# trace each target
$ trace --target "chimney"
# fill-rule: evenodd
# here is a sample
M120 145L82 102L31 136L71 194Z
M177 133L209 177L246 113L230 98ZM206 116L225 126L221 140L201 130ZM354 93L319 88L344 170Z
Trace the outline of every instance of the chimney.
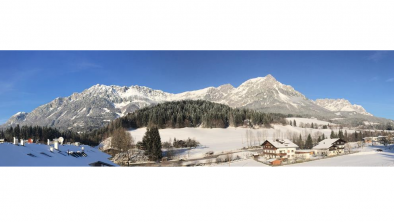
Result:
M61 145L63 145L64 139L63 137L59 137L59 139L58 140Z
M24 147L24 140L22 138L20 142L22 147L23 145Z
M49 147L50 143L50 140L48 138L47 140L47 144Z
M54 140L54 149L59 150L59 145L58 147L59 143L57 140Z
M13 143L14 145L18 145L18 139L15 137L13 137Z

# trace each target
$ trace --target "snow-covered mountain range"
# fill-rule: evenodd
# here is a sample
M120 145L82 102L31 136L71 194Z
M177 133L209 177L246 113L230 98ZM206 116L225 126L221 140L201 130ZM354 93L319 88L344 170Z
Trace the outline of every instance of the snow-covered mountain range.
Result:
M316 104L331 111L340 112L342 111L347 112L356 112L364 115L373 116L373 115L367 112L362 106L355 104L351 104L348 100L344 99L318 99L317 101L316 99Z
M225 104L237 108L243 107L268 112L319 117L324 117L325 119L341 117L347 118L350 116L345 113L351 112L352 117L365 118L369 121L372 121L365 117L372 117L363 107L356 105L352 105L348 100L317 100L316 102L309 99L289 85L285 85L279 82L271 75L264 76L248 80L237 87L228 84L217 87L209 87L204 89L174 94L152 89L144 86L132 86L128 87L99 85L95 85L87 89L80 93L74 93L68 97L56 99L35 109L29 113L18 113L11 117L4 126L17 125L31 125L52 126L61 129L65 129L82 130L99 128L114 119L123 116L128 113L144 107L168 101L189 100L196 100L198 99Z

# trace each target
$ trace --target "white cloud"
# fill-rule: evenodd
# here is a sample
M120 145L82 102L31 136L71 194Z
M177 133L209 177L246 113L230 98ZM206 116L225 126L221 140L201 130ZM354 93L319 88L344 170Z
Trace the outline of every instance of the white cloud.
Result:
M14 84L10 82L0 82L0 95L8 92L13 90L14 86Z
M387 82L394 82L394 78L390 78L385 81Z
M381 60L382 59L386 56L388 52L386 51L378 51L372 54L368 57L368 60L371 60L376 62Z

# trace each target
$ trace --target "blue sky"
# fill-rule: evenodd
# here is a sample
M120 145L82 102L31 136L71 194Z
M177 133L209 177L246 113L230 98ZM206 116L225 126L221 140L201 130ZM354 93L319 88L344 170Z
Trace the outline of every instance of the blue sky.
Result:
M34 108L51 101L57 97L69 96L74 92L80 92L96 84L129 86L134 85L140 85L173 93L199 89L211 86L217 86L229 83L236 87L248 79L271 74L279 81L285 84L290 85L311 99L326 98L346 98L352 103L360 104L369 112L377 116L394 119L394 52L386 51L0 51L0 123L4 123L10 116L20 111L31 112Z

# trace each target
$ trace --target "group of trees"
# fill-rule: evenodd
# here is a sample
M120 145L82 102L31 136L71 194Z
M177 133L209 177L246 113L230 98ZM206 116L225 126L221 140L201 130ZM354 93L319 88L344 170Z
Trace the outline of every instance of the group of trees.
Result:
M123 128L119 128L112 133L111 142L111 147L116 149L120 151L120 152L124 152L128 153L130 149L132 149L134 146L134 140L132 136Z
M135 128L155 126L159 128L172 128L195 127L201 126L207 128L225 128L229 126L258 125L264 125L268 126L272 123L281 123L286 124L285 115L279 114L266 113L245 109L233 109L226 105L200 100L185 100L187 101L166 102L152 107L148 107L138 110L123 117L115 120L108 125L107 129L116 128L120 126L127 128Z
M161 149L162 147L160 135L157 127L148 128L142 140L136 144L135 143L134 139L131 135L127 130L123 128L119 128L115 130L111 133L111 148L115 149L118 153L122 153L123 161L129 161L131 156L138 149L145 150L144 154L148 157L148 159L153 161L157 161L161 159L163 155Z
M163 148L182 148L186 147L190 148L192 147L196 147L200 144L197 140L189 138L185 140L177 140L175 137L173 143L171 139L168 140L170 141L163 142L162 145Z
M12 126L4 130L0 130L0 138L4 138L8 141L13 141L13 137L20 139L27 139L31 138L37 143L46 143L48 139L53 140L54 138L63 137L65 140L65 142L80 142L84 144L91 145L97 145L101 139L98 134L94 133L80 133L74 132L69 130L61 132L55 128L38 126L22 126L16 125L18 126L12 127Z
M296 120L295 119L292 121L287 121L287 125L289 125L297 127L297 126L301 128L306 128L317 129L321 128L324 129L328 129L330 126L330 124L324 125L311 122L313 123L304 123L302 122L297 124Z
M311 149L319 142L325 139L324 134L323 134L322 138L320 135L315 141L315 143L313 140L311 134L308 134L308 135L305 141L303 139L301 135L301 133L298 138L293 138L293 142L298 145L300 149Z

